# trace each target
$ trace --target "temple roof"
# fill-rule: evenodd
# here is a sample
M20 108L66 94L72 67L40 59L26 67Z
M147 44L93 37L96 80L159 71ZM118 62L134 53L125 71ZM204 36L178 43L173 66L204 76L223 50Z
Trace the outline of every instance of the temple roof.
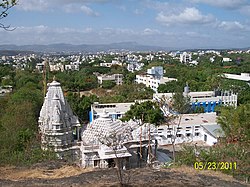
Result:
M52 83L47 83L48 89L47 94L46 94L42 108L40 112L39 123L40 128L42 131L46 130L50 130L54 127L52 126L57 124L62 126L60 127L80 126L80 124L77 116L74 115L71 108L67 102L63 94L62 88L60 83L54 80Z

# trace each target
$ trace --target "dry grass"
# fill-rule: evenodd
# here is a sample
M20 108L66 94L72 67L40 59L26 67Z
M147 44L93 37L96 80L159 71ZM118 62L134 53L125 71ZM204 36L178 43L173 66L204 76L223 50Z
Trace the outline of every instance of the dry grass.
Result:
M67 177L74 176L94 170L91 168L85 169L74 166L63 166L62 168L50 170L38 168L32 169L26 169L11 167L0 167L0 179L18 180L27 179L33 179L37 178L44 179L54 179L63 178Z
M184 173L189 176L192 177L199 175L203 175L217 177L222 179L226 181L236 181L232 176L228 175L225 174L219 171L207 170L197 170L191 167L185 166L180 166L182 167L172 168L169 170L173 172Z

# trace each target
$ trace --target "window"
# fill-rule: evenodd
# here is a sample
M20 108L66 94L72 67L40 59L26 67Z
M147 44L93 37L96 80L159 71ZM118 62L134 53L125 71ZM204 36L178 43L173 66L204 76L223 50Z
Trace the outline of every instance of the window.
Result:
M175 136L180 137L182 136L182 134L178 134Z
M94 160L94 167L100 166L99 165L100 161L98 160Z
M195 136L199 136L201 134L199 133L195 133Z
M171 135L167 135L167 138L171 138L173 136Z
M188 137L191 137L191 133L186 133L187 138Z

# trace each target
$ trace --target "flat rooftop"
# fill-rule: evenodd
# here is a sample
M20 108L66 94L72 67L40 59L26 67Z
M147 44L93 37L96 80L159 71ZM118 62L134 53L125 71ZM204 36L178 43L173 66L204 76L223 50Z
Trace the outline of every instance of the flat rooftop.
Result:
M105 111L109 113L123 113L127 112L130 108L131 105L136 104L133 102L129 103L114 103L98 104L92 104L92 106L94 113L103 113Z
M183 114L180 124L181 126L198 125L213 124L217 124L216 119L217 117L215 112L211 112L213 113L207 113L191 114ZM178 118L174 120L175 124L178 124L179 119Z

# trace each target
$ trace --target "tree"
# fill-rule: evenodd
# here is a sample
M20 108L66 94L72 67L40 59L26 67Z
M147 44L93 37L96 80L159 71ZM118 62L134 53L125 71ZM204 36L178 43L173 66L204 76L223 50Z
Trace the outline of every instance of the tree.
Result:
M250 144L250 104L245 104L247 105L241 105L236 108L236 109L232 107L225 107L221 108L220 115L217 120L226 136L226 140L228 143L232 142L236 142L241 144L243 143Z
M80 97L80 95L76 93L68 92L67 95L67 100L69 103L74 113L78 116L81 121L85 122L89 120L89 116L88 113L89 112L91 108L91 104L92 104L97 101L98 101L98 99L95 95L85 96Z
M117 177L120 184L120 186L124 186L125 183L124 178L124 174L122 166L123 165L122 162L121 158L119 158L117 152L118 154L119 149L124 145L122 145L121 136L116 132L114 132L108 135L109 136L104 136L99 139L100 143L108 147L114 152L115 156L114 160L115 162L117 174Z
M9 9L10 9L17 4L17 0L2 0L2 2L0 4L0 20L8 16L8 13ZM2 28L6 30L12 30L14 29L10 29L10 25L7 26L2 23L0 23L0 28Z
M123 117L122 121L127 121L131 119L136 119L140 121L141 131L142 133L142 126L146 123L148 123L148 149L149 159L149 163L151 163L151 145L150 124L153 124L157 126L164 122L164 118L163 114L159 106L154 102L150 101L146 101L146 102L139 103L137 102L129 108L131 109L125 113L125 117ZM142 159L142 138L140 138L140 162ZM142 137L142 134L139 136Z
M101 87L102 85L102 88L106 89L110 89L114 87L116 84L114 81L110 80L105 80L104 82L103 80Z
M181 89L183 88L178 84L178 82L176 81L172 81L168 82L164 84L160 84L158 88L158 92L161 93L172 93L176 92Z
M172 130L173 134L171 134L171 142L173 150L173 163L175 164L176 157L175 154L175 142L178 134L181 121L183 114L187 113L190 109L190 99L188 96L184 96L183 93L184 92L178 92L174 94L172 104L172 110L173 110L177 113L173 115L168 117L167 122L168 120L168 128L171 128L169 127L170 125L172 126ZM175 130L174 132L174 127L176 127Z

